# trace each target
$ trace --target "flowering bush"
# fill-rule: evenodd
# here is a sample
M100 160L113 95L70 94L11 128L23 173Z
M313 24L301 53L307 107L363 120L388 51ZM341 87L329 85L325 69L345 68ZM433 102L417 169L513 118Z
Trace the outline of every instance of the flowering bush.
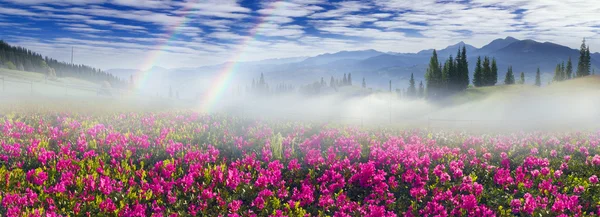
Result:
M260 122L216 115L210 116L187 112L104 114L91 116L74 113L10 113L0 119L0 216L190 216L476 216L593 216L600 213L600 185L597 178L600 173L600 133L524 133L504 135L470 135L463 133L412 131L372 131L353 128L339 128L296 123Z

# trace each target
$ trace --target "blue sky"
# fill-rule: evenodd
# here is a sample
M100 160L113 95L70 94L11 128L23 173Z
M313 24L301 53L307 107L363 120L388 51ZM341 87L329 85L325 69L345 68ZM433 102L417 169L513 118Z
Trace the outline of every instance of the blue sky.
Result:
M593 52L599 46L600 20L600 4L593 1L577 0L481 0L459 1L403 0L341 1L310 0L266 1L206 0L0 0L0 37L10 43L22 46L63 61L69 60L71 47L75 48L75 62L105 69L118 68L144 68L158 66L170 68L189 67L216 64L228 61L244 61L301 56L309 56L330 52L370 49L395 52L416 52L423 49L440 48L462 41L478 47L488 43L493 39L511 36L518 38L553 42L577 48L583 37L587 38Z

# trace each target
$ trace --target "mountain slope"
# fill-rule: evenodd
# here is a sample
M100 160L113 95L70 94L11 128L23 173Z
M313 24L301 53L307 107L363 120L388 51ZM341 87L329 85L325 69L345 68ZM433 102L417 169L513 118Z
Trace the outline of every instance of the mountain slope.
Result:
M387 89L391 79L394 88L406 88L411 73L414 73L417 82L422 81L433 50L424 50L417 53L405 53L381 52L374 50L360 50L358 51L343 51L335 53L328 53L312 57L301 57L237 63L235 74L232 79L236 81L236 85L243 87L251 84L250 80L258 78L262 72L271 84L284 83L298 86L317 81L322 77L328 82L331 76L340 79L346 74L351 73L354 79L359 80L366 79L369 87ZM533 83L536 69L540 67L544 84L551 78L556 64L566 62L571 57L575 72L579 55L578 50L557 44L530 40L521 40L511 37L495 39L480 49L462 42L452 45L438 51L439 62L443 62L451 55L455 57L459 47L466 46L471 78L474 69L477 56L488 56L496 58L499 70L498 81L502 80L507 68L512 65L514 73L525 72L527 83ZM168 70L169 78L175 85L200 86L209 84L197 85L198 81L208 79L220 72L224 72L229 64L225 63L217 65L192 68ZM593 53L592 58L592 68L600 69L600 53Z

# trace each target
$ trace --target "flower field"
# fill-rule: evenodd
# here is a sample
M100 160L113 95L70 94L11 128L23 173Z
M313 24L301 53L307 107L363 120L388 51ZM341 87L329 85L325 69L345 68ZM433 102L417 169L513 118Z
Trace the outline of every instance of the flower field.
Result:
M561 133L467 134L469 133L417 130L377 130L326 126L303 123L254 121L219 115L202 115L191 112L151 112L100 114L58 113L36 111L8 113L0 117L0 216L310 216L596 216L600 211L600 134L595 132Z

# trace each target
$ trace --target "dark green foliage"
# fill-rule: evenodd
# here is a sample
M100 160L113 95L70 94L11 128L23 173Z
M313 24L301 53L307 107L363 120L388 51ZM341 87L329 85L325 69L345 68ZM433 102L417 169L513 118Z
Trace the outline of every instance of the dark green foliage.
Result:
M347 81L347 85L351 86L352 84L352 77L350 72L348 75Z
M506 85L510 85L515 84L515 80L514 75L512 70L512 66L509 66L508 70L506 74L504 82Z
M12 46L0 39L0 62L4 63L9 69L41 73L46 74L53 69L57 77L72 77L101 84L106 80L112 87L123 88L127 87L127 82L123 81L111 74L102 71L98 69L83 65L79 65L62 62L47 57L43 57L42 55L21 47ZM8 66L7 62L14 63L10 66Z
M519 84L524 84L525 82L525 77L524 72L521 72L520 77Z
M535 84L536 86L541 87L541 78L539 66L536 73L536 77Z
M580 56L578 64L578 66L576 74L577 77L581 77L590 75L591 65L591 58L589 48L589 46L586 46L585 41L585 39L584 39L580 48Z
M488 85L492 86L496 85L498 78L498 70L495 58L492 59L491 72Z
M10 61L5 62L4 64L8 69L15 70L17 69L15 65Z
M483 66L483 78L484 86L490 86L492 74L489 58L486 56L487 57L484 57L482 68Z
M440 64L438 60L437 54L436 50L434 50L427 71L425 75L427 92L427 97L430 98L436 98L440 95L439 94L441 88L442 80L442 72Z
M417 93L416 90L417 92L415 84L414 76L411 72L411 77L409 82L409 86L407 90L407 96L410 97L415 97Z
M476 87L480 87L485 85L484 81L484 77L483 70L481 63L481 57L478 57L474 74L473 83L474 86Z
M464 90L468 87L470 82L468 64L466 50L467 49L463 46L460 58L456 57L459 64L459 66L458 70L460 75L459 90Z
M420 81L418 93L418 97L421 98L423 98L425 93L425 89L422 81Z
M566 67L565 72L565 78L567 79L571 79L573 75L572 76L573 71L571 57L569 57Z

